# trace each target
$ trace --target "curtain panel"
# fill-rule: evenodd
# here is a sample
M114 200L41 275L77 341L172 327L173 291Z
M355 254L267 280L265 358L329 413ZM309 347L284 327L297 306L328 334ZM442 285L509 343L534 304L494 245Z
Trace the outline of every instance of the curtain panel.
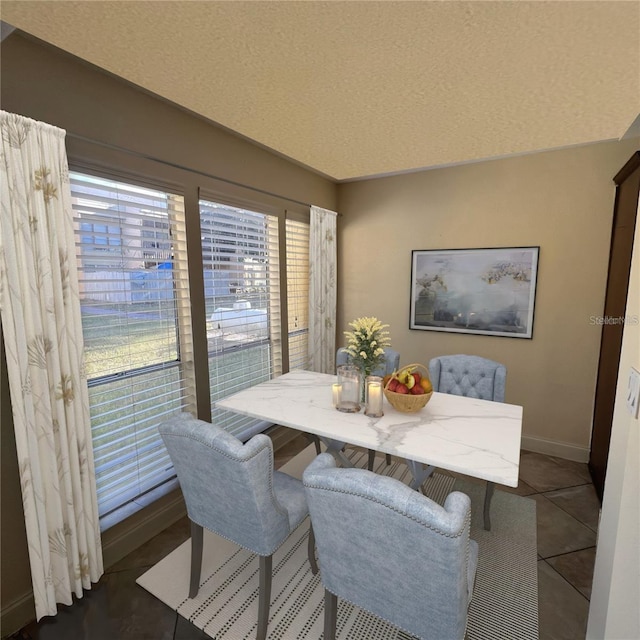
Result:
M336 339L336 302L337 298L336 283L337 257L337 213L320 207L312 206L310 212L309 265L309 370L324 373L335 373Z
M70 604L103 575L103 567L92 448L87 382L83 364L83 346L69 177L63 130L18 115L0 112L2 155L0 160L1 198L0 235L0 307L7 362L29 554L37 619L57 613L57 603Z

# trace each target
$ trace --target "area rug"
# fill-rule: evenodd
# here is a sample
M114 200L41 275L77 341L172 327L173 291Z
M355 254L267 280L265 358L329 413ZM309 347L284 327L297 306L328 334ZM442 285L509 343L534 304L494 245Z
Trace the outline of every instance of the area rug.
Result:
M491 510L492 530L488 532L483 529L484 484L435 472L423 485L423 493L441 504L452 489L462 491L471 497L472 507L471 537L479 543L479 562L472 602L470 606L467 633L468 640L538 640L536 522L535 501L498 490L494 493ZM258 602L258 557L205 530L203 564L199 594L195 599L188 599L190 540L184 543L139 578L139 584L215 640L249 640L255 638ZM311 574L307 558L308 520L305 520L273 556L273 579L268 640L320 640L323 630L323 590L319 577ZM408 636L385 622L339 599L337 637L341 640L410 640ZM398 461L388 467L381 456L376 461L376 471L396 478L408 484L411 479L406 465ZM316 453L310 446L285 465L282 470L298 477ZM366 467L367 453L355 450L346 451L356 466Z

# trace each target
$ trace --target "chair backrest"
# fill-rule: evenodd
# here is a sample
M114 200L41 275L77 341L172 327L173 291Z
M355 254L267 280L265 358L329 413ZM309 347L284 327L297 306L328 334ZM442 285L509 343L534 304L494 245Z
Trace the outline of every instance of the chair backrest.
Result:
M458 355L441 356L431 359L429 363L429 373L434 390L439 392L500 402L504 402L506 378L506 367L499 363L482 357L462 354Z
M383 377L388 374L390 374L399 369L400 365L400 353L390 348L384 348L384 360L382 364L379 368L372 372L372 375ZM336 356L336 367L345 364L349 364L349 356L345 348L338 348Z
M161 424L159 430L174 465L187 507L189 518L194 522L260 555L270 555L290 532L287 511L278 503L273 490L273 448L271 439L263 434L256 435L245 444L219 427L193 418L190 414L182 413Z
M337 468L332 455L323 453L308 466L303 477L318 552L322 583L328 591L390 622L394 625L420 638L463 638L477 564L477 544L469 538L470 522L470 498L461 492L450 493L443 507L395 479L364 470Z

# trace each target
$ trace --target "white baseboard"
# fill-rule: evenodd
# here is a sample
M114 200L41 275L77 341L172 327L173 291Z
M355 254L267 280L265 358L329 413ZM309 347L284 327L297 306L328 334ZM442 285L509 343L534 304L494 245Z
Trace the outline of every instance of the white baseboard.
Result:
M526 436L522 436L521 443L521 448L525 450L578 462L585 463L589 462L590 449L567 443L549 440L541 438Z

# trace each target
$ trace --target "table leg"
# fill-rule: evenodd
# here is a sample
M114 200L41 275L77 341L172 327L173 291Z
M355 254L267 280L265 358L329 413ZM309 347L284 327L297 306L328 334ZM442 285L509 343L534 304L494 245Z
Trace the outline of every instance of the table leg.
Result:
M412 474L413 478L409 486L415 490L419 490L424 482L434 471L435 467L431 465L425 467L424 464L411 460L405 460Z
M320 437L320 439L325 445L327 449L327 452L334 456L335 460L341 463L344 468L353 468L354 466L350 459L346 456L342 450L344 442L324 437Z
M489 531L491 530L490 513L490 508L492 496L494 492L495 486L494 482L487 481L486 486L485 494L484 511L484 526L485 530Z

